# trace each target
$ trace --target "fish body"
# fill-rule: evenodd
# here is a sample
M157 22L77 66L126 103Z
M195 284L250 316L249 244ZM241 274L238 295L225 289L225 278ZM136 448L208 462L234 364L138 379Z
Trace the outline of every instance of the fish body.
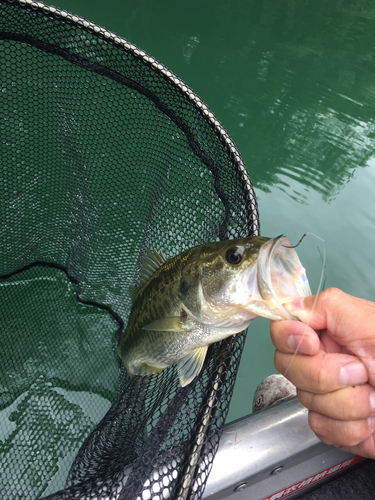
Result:
M209 345L246 329L251 321L259 315L272 319L295 319L282 305L296 295L312 295L305 272L295 251L285 236L275 238L253 237L204 244L190 249L167 261L161 253L149 251L143 262L140 286L132 290L133 304L128 323L119 347L119 354L131 375L153 374L177 363L181 386L188 385L201 370Z

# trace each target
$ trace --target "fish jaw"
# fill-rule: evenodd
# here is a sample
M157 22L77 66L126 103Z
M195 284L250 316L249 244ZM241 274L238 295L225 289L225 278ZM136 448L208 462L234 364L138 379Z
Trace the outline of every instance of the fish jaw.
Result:
M290 241L284 235L271 239L264 243L260 249L257 262L248 269L247 274L245 278L247 286L247 299L245 305L246 309L258 315L271 319L281 320L282 319L297 319L283 305L290 301L296 296L310 296L311 292L305 270L302 265L294 248L287 248L291 246Z

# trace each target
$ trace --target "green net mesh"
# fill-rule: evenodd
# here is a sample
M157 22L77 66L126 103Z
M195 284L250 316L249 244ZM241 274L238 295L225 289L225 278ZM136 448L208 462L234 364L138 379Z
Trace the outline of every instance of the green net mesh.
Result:
M71 498L94 499L177 498L201 498L216 450L229 405L245 335L239 334L211 347L200 376L190 385L180 389L175 366L151 377L129 377L115 352L130 310L129 286L138 283L140 261L149 247L161 250L169 258L196 244L259 233L257 206L251 183L239 154L226 131L202 101L180 79L135 46L100 27L58 9L27 0L0 0L0 58L1 88L0 111L1 144L0 347L0 484L3 499Z

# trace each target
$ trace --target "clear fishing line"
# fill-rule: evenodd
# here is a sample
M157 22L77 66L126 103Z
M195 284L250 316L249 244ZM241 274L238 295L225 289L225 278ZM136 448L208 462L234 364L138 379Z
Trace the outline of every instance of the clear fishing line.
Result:
M318 295L322 290L323 281L325 273L326 255L325 240L319 236L315 234L310 232L306 232L295 246L291 246L287 248L295 248L301 243L305 236L310 235L318 239L323 242L323 250L322 265L322 269L318 286L317 290L311 311L309 315L308 320L305 325L305 331L307 326L309 326L316 304L318 297ZM298 353L298 350L302 342L304 335L304 331L297 346L297 351L293 353L293 356L287 367L285 371L284 376L288 373L289 368L290 368L295 357ZM321 256L320 250L318 246L318 250Z

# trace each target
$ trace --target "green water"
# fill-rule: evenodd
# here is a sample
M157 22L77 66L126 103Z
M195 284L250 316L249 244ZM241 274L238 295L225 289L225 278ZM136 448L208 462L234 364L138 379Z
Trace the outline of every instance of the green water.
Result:
M373 199L375 190L375 5L372 1L314 0L299 2L295 0L231 1L216 0L180 2L169 0L106 0L58 0L55 5L87 18L128 39L161 61L194 89L220 119L239 149L254 183L259 205L262 235L275 236L284 232L295 244L307 230L320 236L326 243L309 236L299 248L299 254L307 270L313 292L317 290L325 260L323 287L337 286L352 294L375 300L374 237L375 215ZM229 416L230 421L251 412L252 395L256 386L264 377L273 372L273 349L269 337L269 321L256 319L250 329Z

